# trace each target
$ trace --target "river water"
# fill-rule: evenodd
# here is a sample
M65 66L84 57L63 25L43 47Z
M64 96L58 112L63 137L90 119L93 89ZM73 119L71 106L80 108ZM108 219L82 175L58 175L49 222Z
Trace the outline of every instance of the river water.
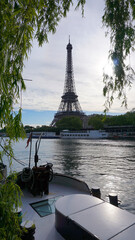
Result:
M90 188L97 186L101 189L101 195L103 199L107 200L106 196L110 193L116 193L121 201L120 207L129 211L135 214L135 141L113 140L101 140L65 139L42 139L39 149L39 165L45 164L47 162L53 163L53 169L55 172L64 173L75 177L86 182ZM29 155L29 147L25 148L27 140L21 141L15 144L14 148L15 152L15 157L25 162L27 167ZM35 143L37 140L33 138L32 161L31 165L35 164L34 163ZM13 162L13 169L18 171L22 169L21 165L14 161Z

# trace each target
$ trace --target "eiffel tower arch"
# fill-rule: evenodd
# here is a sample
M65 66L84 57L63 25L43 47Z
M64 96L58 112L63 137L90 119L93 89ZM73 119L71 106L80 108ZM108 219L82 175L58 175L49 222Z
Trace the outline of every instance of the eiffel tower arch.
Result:
M66 69L65 82L63 94L61 98L61 100L58 111L57 112L54 117L53 122L52 120L51 126L55 126L56 122L64 117L74 116L78 116L79 117L83 120L83 119L85 116L85 115L81 108L80 104L78 100L78 97L76 93L74 78L73 70L72 55L72 46L69 38L69 42L66 49L67 49L67 54Z

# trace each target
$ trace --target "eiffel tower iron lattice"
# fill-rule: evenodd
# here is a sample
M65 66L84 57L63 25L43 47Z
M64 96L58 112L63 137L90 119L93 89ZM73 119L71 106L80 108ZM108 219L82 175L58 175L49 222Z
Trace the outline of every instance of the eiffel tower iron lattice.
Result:
M82 120L85 115L82 110L80 104L78 100L78 97L76 93L75 86L73 70L72 55L72 46L69 38L69 42L66 49L67 49L67 57L66 68L65 83L64 90L59 108L57 112L54 117L53 122L52 120L51 126L55 126L56 122L66 116L77 116L81 118Z

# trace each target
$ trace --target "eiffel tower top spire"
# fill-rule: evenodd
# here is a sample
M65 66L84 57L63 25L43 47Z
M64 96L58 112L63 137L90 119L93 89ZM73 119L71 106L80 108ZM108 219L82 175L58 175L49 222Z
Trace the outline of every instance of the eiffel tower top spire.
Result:
M72 46L70 42L70 35L69 37L69 43L68 43L66 48L67 50L67 55L66 70L65 81L64 90L61 101L58 111L55 115L54 119L51 125L54 126L56 122L60 119L65 116L79 116L81 119L84 115L85 116L83 112L79 103L77 94L76 93L74 79L73 69L72 56Z

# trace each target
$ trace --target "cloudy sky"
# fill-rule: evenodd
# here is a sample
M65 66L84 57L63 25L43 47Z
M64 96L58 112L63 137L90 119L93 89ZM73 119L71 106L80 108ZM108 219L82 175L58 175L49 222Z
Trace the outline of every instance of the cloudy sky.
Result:
M25 61L25 66L23 74L24 79L32 79L31 82L26 81L26 90L22 95L23 121L24 124L35 125L48 125L53 119L54 113L57 112L63 92L64 87L66 64L66 55L67 57L66 46L68 43L70 34L70 41L73 47L72 53L75 85L79 101L83 111L88 114L96 112L101 113L103 112L105 99L102 94L103 84L103 68L106 72L111 70L108 64L108 53L110 45L109 38L104 37L106 29L102 27L102 17L104 9L104 0L87 0L85 7L84 17L81 16L81 10L74 11L75 6L71 8L66 18L62 19L57 27L57 31L54 35L50 34L48 35L49 43L45 44L39 48L37 42L33 40L33 47L29 57L28 61ZM128 110L121 106L121 102L116 99L109 113L116 114L121 114L131 110L131 109L135 107L133 94L135 90L135 84L133 84L132 88L129 92L127 88L128 104ZM134 55L130 59L132 65L135 70L134 61Z

